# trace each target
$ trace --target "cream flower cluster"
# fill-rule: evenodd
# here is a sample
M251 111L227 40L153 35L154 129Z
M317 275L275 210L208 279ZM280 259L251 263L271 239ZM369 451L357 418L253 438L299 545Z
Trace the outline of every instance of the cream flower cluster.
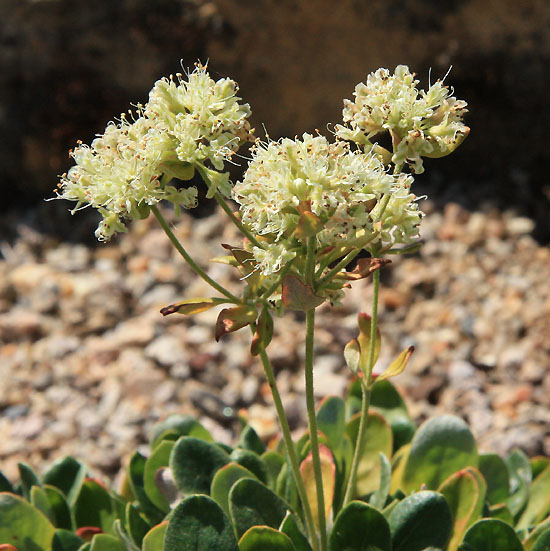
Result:
M166 183L173 177L185 180L192 178L195 167L208 176L211 183L209 193L213 195L218 185L224 194L229 194L229 175L218 172L249 135L250 127L246 119L251 112L247 104L239 104L236 96L237 84L225 78L216 82L209 77L205 67L198 65L187 81L178 76L178 81L163 79L157 82L151 92L148 104L144 107L139 107L134 120L130 121L123 115L118 123L110 122L102 135L97 137L90 146L80 143L71 154L76 163L62 178L57 191L58 197L77 202L73 212L86 206L97 208L103 217L96 231L99 240L108 240L116 232L125 231L125 220L142 218L148 215L150 206L164 199L170 202L177 208L190 208L196 205L197 191L194 187L179 189ZM208 160L216 170L204 165Z
M414 173L423 173L422 157L440 157L450 154L460 145L469 132L469 128L463 124L462 119L466 111L466 103L451 96L451 92L440 80L430 86L427 91L417 89L418 82L407 66L399 65L392 76L387 69L381 68L367 77L367 81L356 86L354 94L356 101L344 100L343 120L348 126L336 126L337 136L371 148L371 138L387 130L391 134L394 148L392 161L400 171L406 162Z
M304 134L301 139L292 140L285 138L276 142L260 143L253 149L253 157L242 181L234 185L232 198L240 204L242 219L258 236L265 236L265 248L254 247L253 252L263 274L268 275L277 271L303 249L304 243L297 235L296 231L304 209L317 217L316 251L332 246L345 245L351 247L370 249L381 244L410 243L417 237L421 214L415 202L415 196L409 192L412 177L404 174L394 175L387 172L377 155L351 150L348 142L338 141L331 144L325 137ZM386 208L382 209L382 197L390 196Z

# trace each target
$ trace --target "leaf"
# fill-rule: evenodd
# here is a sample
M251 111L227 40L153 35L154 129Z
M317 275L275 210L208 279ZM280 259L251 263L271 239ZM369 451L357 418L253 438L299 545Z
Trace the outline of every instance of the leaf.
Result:
M319 430L326 436L330 445L332 451L337 453L340 450L345 433L345 403L342 398L334 396L329 396L323 400L316 414L317 422Z
M356 339L353 339L347 343L344 349L344 356L347 366L351 370L353 374L357 375L360 368L361 360L361 349L359 343Z
M165 535L168 525L168 520L155 526L148 531L143 540L142 547L142 551L163 551L164 547L164 543Z
M468 551L523 551L523 547L513 528L507 524L497 519L482 519L475 523L467 532L464 538L462 548Z
M353 501L340 511L336 518L333 529L330 535L329 545L330 551L369 551L373 550L386 551L392 551L392 546L390 528L384 516L372 506L359 501Z
M8 493L0 493L0 517L2 521L0 525L0 543L5 544L10 544L14 546L20 551L49 551L55 528L43 514L21 497Z
M239 551L297 551L289 537L283 533L267 526L253 526L240 538L238 546Z
M126 551L125 547L121 541L117 538L111 535L107 534L98 534L93 537L91 544L90 551Z
M73 528L72 514L68 503L61 491L57 487L46 485L42 487L48 500L49 506L54 519L53 524L58 528L69 530Z
M404 371L411 356L414 351L414 346L410 346L402 352L399 355L382 374L378 375L376 381L384 380L396 376L400 374Z
M238 551L238 547L231 524L223 511L216 502L206 495L192 495L183 500L172 512L164 539L164 551Z
M177 414L172 414L160 421L154 426L150 442L151 448L155 448L161 440L162 435L169 431L176 433L178 436L192 436L209 442L213 442L213 438L208 430L195 419L189 415Z
M302 282L299 278L293 275L286 275L282 281L282 300L283 304L286 308L294 310L307 311L315 308L324 302L325 298L315 295L311 287Z
M229 494L230 512L237 535L240 537L250 528L254 526L265 525L277 529L283 520L289 507L283 500L263 484L255 480L248 478L243 478L234 484Z
M381 510L385 505L390 491L391 481L391 466L389 461L385 454L379 451L380 467L380 482L378 488L370 497L369 504L377 509Z
M404 468L402 482L404 491L409 493L422 487L430 489L435 489L452 474L467 467L477 467L478 459L476 443L470 430L463 420L455 416L449 415L443 415L426 421L418 430L412 442L411 450Z
M73 505L78 494L81 486L87 475L87 467L72 457L68 456L60 459L54 462L42 477L42 483L57 487L66 497L70 505Z
M510 496L507 501L507 505L514 516L520 512L526 504L529 497L529 486L532 480L532 474L529 459L521 450L514 450L505 460L509 471L510 479Z
M288 511L279 528L280 532L284 533L289 537L297 551L312 551L311 545L309 543L307 538L300 529L294 515L289 511Z
M389 520L393 545L392 551L422 551L428 546L444 549L451 535L453 521L449 507L445 499L441 494L430 491L420 491L404 499L395 506L390 515Z
M375 272L391 262L391 260L386 258L362 258L357 260L355 268L349 272L339 272L336 277L342 279L352 281L367 278Z
M105 532L112 533L114 521L118 518L118 509L117 504L106 488L95 479L87 479L82 485L74 506L74 514L75 522L77 527L99 527Z
M245 305L242 305L223 309L218 316L216 324L215 335L216 341L219 341L225 334L236 331L256 321L257 315L257 310L253 307Z
M538 537L533 547L532 546L532 551L546 551L550 550L550 529L548 529Z
M176 313L184 315L194 315L208 310L221 304L227 303L228 299L214 298L192 298L194 299L189 299L161 308L160 313L164 316Z
M273 319L267 307L264 306L257 321L256 330L253 337L250 351L252 356L256 356L269 345L272 339L274 327Z
M42 486L38 476L30 466L24 463L20 462L18 466L21 482L21 486L23 491L23 495L28 501L30 498L30 494L32 486Z
M359 496L368 494L377 490L381 476L381 466L379 456L380 452L389 457L392 455L393 439L391 428L385 419L379 413L373 412L368 415L366 432L361 453L357 474L357 485L354 495ZM357 414L348 422L346 430L351 440L356 446L360 420L360 414Z
M179 490L186 495L196 493L205 495L209 492L214 476L219 469L230 462L229 455L218 446L193 437L183 436L175 444L170 457L170 467Z
M46 494L42 488L38 486L32 486L30 496L30 501L33 506L38 510L42 512L55 527L55 518L51 510L48 499Z
M57 529L53 537L51 551L76 551L85 543L82 539L71 531L63 529Z
M481 454L479 457L479 469L486 481L487 485L487 499L490 504L497 504L505 502L508 498L510 493L509 488L509 473L506 464L502 458L495 454Z
M448 551L456 551L467 530L473 523L481 518L485 500L486 484L480 472L470 467L459 471L450 476L440 487L438 491L445 497L450 508L454 520L452 536L448 546Z
M230 515L229 500L229 493L233 485L239 480L243 478L249 478L256 479L255 475L250 471L241 465L240 465L232 461L217 471L212 481L210 493L211 497L217 502L228 516Z
M325 511L325 521L328 520L329 515L332 505L334 495L336 470L332 454L327 446L320 445L319 450L321 469L321 473ZM300 473L304 483L307 498L309 502L313 519L318 530L319 528L319 514L316 483L314 470L312 453L310 452L306 458L300 465Z
M269 450L261 455L261 457L265 464L268 470L269 486L273 489L278 476L280 474L281 470L285 464L285 460L283 456L279 453L273 450Z
M15 488L13 486L6 476L0 470L0 492L8 492L16 494Z
M252 451L259 455L261 455L267 450L253 427L247 424L242 431L240 435L239 440L238 447Z
M151 522L156 523L160 522L164 517L164 513L153 504L147 496L144 486L144 475L146 460L147 459L138 452L135 452L131 457L127 471L129 483L132 491L136 497L141 508Z
M253 451L239 448L235 448L230 455L230 459L244 467L253 473L258 480L267 485L269 476L267 467L259 455Z
M170 512L170 504L167 498L161 491L156 481L157 474L160 469L169 465L170 455L174 447L175 443L171 441L164 440L154 449L149 458L145 462L143 478L144 490L148 498L157 508L165 513Z
M532 524L537 524L543 520L550 512L550 465L544 471L540 473L530 486L530 493L527 505L520 518L515 528L518 530L525 528L529 528Z
M367 368L368 356L370 348L371 336L371 331L372 317L361 311L358 316L359 335L357 339L359 343L362 357L362 362L361 369L365 372ZM377 326L374 350L374 354L372 362L375 365L379 357L381 345L381 334Z
M137 507L132 503L127 503L125 513L126 526L130 537L137 546L141 547L143 539L148 531L150 526L141 516Z
M395 452L403 446L411 441L415 432L415 426L409 416L405 403L391 382L387 380L383 381L377 380L373 386L371 394L371 410L378 412L383 416L390 425L392 430L394 440L393 451Z

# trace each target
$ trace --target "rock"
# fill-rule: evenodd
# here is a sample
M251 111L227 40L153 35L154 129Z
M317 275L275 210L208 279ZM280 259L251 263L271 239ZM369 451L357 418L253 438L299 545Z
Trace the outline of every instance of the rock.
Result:
M146 347L144 352L146 357L155 361L162 366L172 366L175 364L185 363L190 358L184 347L180 339L168 334L158 337Z

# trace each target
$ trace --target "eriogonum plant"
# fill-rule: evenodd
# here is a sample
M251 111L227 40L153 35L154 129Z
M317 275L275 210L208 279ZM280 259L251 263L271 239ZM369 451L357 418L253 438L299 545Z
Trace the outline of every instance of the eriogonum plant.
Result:
M343 122L330 138L304 133L301 138L255 141L243 179L232 186L224 167L241 145L253 140L248 118L251 110L236 96L238 88L234 80L213 80L200 63L192 73L158 81L150 92L149 101L130 118L123 116L88 146L79 144L72 154L76 164L61 180L58 197L76 202L75 210L89 205L98 209L103 218L95 234L104 241L124 229L127 221L145 217L152 211L173 243L194 270L222 296L186 299L163 309L163 313L195 314L223 303L215 329L216 338L249 325L252 332L251 353L260 357L272 391L283 434L284 447L307 537L303 550L327 551L332 515L359 496L358 469L369 417L369 406L374 383L373 370L380 346L377 318L379 270L390 261L386 256L418 249L422 215L413 191L413 174L423 172L422 157L441 157L454 151L470 131L462 122L466 103L453 97L448 87L438 80L426 91L417 89L418 82L406 66L398 66L393 74L381 68L356 87L354 101L344 101ZM371 276L373 280L373 302L371 315L359 314L359 336L347 345L344 359L358 379L361 404L353 455L342 474L340 499L333 502L334 489L327 480L327 437L318 431L313 390L315 309L326 300L335 305L352 281ZM184 184L198 171L208 189L207 198L215 198L244 236L241 243L224 246L231 254L216 260L235 266L242 276L243 290L239 297L212 279L189 255L167 224L156 205L165 199L177 209L196 206L197 190ZM285 309L305 311L305 375L309 433L301 448L293 442L267 352L273 330L273 314L281 316ZM401 353L378 380L402 373L412 352L412 347ZM375 142L386 131L391 136L392 152ZM227 197L238 203L239 212L232 212ZM351 270L347 267L361 254Z

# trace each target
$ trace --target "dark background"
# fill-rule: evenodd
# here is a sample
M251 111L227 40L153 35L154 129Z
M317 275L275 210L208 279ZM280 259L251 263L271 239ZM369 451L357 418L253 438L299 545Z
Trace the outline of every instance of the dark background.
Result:
M453 66L447 82L453 86L457 97L468 101L470 112L466 120L472 133L452 157L426 161L426 173L418 178L417 194L428 193L439 204L455 201L470 209L511 208L536 220L535 237L544 243L550 240L549 214L548 145L549 116L550 6L547 0L406 0L311 0L307 2L284 0L158 0L95 1L79 0L0 0L0 189L2 193L0 230L4 235L23 214L45 231L62 232L69 204L59 201L45 203L61 175L72 165L66 153L80 139L87 143L131 103L144 102L155 80L188 66L198 59L208 61L212 77L230 76L240 83L242 97L251 104L256 135L263 135L262 122L272 138L319 130L327 135L327 125L341 121L342 98L351 98L355 85L380 66L393 70L397 64L407 63L426 87L430 68L433 81ZM95 222L80 214L77 229L72 219L70 239L90 238Z

